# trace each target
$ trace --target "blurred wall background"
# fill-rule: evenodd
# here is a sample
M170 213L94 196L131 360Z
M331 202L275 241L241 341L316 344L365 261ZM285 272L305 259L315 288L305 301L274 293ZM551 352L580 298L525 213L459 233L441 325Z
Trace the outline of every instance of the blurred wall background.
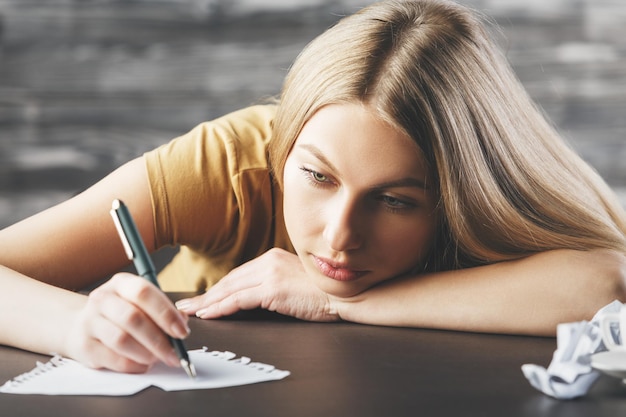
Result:
M0 228L63 200L85 188L122 163L189 130L198 123L278 93L284 73L302 47L341 16L352 12L371 1L357 0L0 0ZM500 27L504 38L502 45L522 82L568 140L601 174L626 202L626 2L621 0L459 0L491 16Z

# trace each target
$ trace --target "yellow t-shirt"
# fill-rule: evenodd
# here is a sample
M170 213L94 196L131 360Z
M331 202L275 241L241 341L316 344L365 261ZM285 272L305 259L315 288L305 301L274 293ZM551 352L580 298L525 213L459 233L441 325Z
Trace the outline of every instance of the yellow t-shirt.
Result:
M164 291L203 291L237 266L258 256L274 246L294 252L285 229L282 211L282 193L271 177L267 153L267 146L271 136L271 125L275 112L275 106L252 106L200 125L188 133L144 155L150 184L155 225L155 247L181 245L180 251L158 276Z

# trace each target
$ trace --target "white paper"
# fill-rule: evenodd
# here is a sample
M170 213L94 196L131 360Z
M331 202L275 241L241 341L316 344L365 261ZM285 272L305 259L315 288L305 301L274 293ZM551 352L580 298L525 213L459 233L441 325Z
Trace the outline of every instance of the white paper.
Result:
M597 312L591 322L583 321L579 322L559 324L557 328L557 348L547 369L541 366L532 364L526 364L522 366L522 371L532 386L545 394L558 399L572 399L586 395L600 374L591 367L591 356L596 353L606 351L602 338L600 326L601 317L605 314L619 312L622 307L622 302L614 301Z
M191 380L181 368L171 368L159 363L144 374L128 374L88 368L75 361L56 356L46 363L40 363L31 371L16 377L7 382L0 388L0 392L18 394L73 395L94 395L113 396L132 395L150 386L155 386L167 391L217 388L243 385L282 379L289 375L289 371L279 370L270 365L253 362L247 357L236 358L235 353L212 351L205 348L189 351L190 360L196 369L197 377Z

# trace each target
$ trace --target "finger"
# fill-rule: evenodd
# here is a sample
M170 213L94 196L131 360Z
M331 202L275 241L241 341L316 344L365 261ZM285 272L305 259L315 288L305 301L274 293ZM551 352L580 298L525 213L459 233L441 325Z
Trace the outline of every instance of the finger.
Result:
M175 306L178 310L187 315L195 315L196 311L202 307L205 294L196 296L189 298L178 300L175 304Z
M87 365L96 368L106 368L121 372L142 372L146 370L155 362L156 358L144 347L125 332L110 321L102 317L93 319L93 342L89 344L88 350L91 361L88 361Z
M284 271L285 264L295 262L297 266L301 266L296 255L275 248L268 251L262 255L234 269L214 285L203 295L178 301L176 307L187 314L205 318L223 316L223 312L236 310L232 302L225 302L226 299L240 292L258 288L263 285L264 281L280 276ZM230 306L221 310L214 305L224 302L224 306ZM259 296L250 298L256 300Z
M81 358L81 362L90 368L99 369L109 369L117 372L130 373L143 373L149 370L152 364L148 364L140 363L126 357L120 355L115 351L102 344L100 340L92 339L90 343L86 344L87 347L86 351L90 354L88 358Z
M209 305L197 311L196 316L203 319L211 319L231 315L241 310L249 310L261 307L262 305L262 298L256 288L249 288L231 294L219 301Z
M154 362L156 358L172 366L177 366L178 361L169 340L160 328L138 307L124 299L113 295L108 295L105 300L99 302L99 309L103 319L107 319L94 324L94 331L102 343L122 356L127 357L140 363L148 364ZM95 327L97 323L100 327Z
M190 331L187 322L187 318L179 313L171 301L161 290L151 283L141 278L131 274L118 274L113 278L117 281L114 283L116 292L123 298L127 300L136 306L142 311L163 331L169 335L176 338L183 338L187 337Z
M197 315L197 312L219 302L237 292L252 288L256 288L262 284L258 268L253 268L247 263L233 270L210 288L204 294L176 302L176 308L188 315Z

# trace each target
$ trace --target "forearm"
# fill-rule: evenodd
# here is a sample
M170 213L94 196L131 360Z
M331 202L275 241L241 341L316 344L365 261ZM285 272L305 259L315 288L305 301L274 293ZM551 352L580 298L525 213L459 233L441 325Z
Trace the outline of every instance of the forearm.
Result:
M85 296L58 288L29 278L5 267L0 266L0 285L3 289L0 293L0 344L8 345L45 354L54 353L65 354L65 342L66 338L65 329L69 328L77 312L83 307L86 300Z
M77 290L92 286L123 268L128 262L109 212L113 199L122 199L131 210L146 244L150 250L157 250L154 246L152 206L143 160L139 158L124 165L87 190L60 204L47 209L0 231L0 264L40 281L62 288Z
M514 261L473 268L398 279L373 288L349 300L336 300L335 308L342 319L356 322L383 325L436 328L466 331L546 335L554 335L557 323L590 319L597 310L614 299L623 299L624 255L604 251L581 252L567 251L552 251Z

